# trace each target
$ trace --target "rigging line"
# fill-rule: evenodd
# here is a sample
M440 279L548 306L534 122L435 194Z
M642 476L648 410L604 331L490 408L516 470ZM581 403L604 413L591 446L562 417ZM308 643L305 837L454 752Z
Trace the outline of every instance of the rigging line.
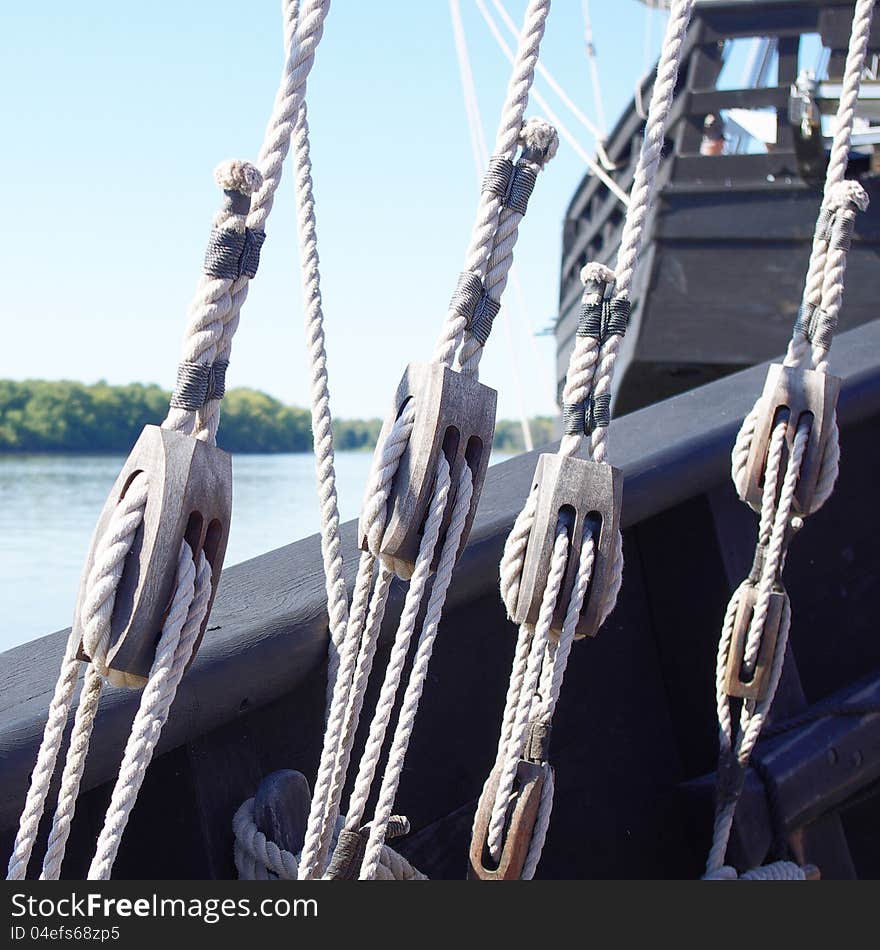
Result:
M645 4L644 22L643 43L643 73L647 73L651 65L651 51L653 36L653 25L654 5L649 2Z
M607 173L596 160L592 158L589 154L561 121L558 116L550 107L546 100L534 87L531 92L532 96L545 115L548 121L554 125L560 137L564 139L581 159L599 179L621 202L626 207L629 203L629 198L616 182ZM482 0L476 0L477 7L483 15L485 20L503 53L509 61L513 62L513 53L484 4Z
M576 104L546 67L539 61L536 67L538 72L563 103L594 137L596 141L597 155L602 165L608 170L613 170L616 166L610 159L604 149L603 144L605 136L603 130L587 116L583 112ZM513 37L517 37L517 28L501 0L492 0L493 5L508 31ZM494 22L484 4L478 0L477 6L497 40L499 35L494 28Z
M488 148L486 144L476 91L460 9L459 0L450 0L450 11L458 63L478 184L482 182L488 162ZM509 350L514 387L517 397L520 421L525 450L531 452L534 446L524 398L518 355L514 342L509 320L504 320L504 334ZM518 304L526 323L530 324L515 264L511 264L510 276L514 283Z
M598 118L598 125L602 141L607 138L608 123L603 102L597 58L589 0L582 0L582 16L584 24L584 35L585 47L592 84L594 102Z
M867 197L859 182L845 179L855 106L869 41L874 0L856 0L837 115L838 124L828 164L824 191L816 226L802 305L784 365L802 369L807 356L811 357L812 370L827 372L827 356L843 291L849 228L858 210L865 210ZM782 671L792 612L783 588L783 610L771 661L769 681L756 698L742 702L738 734L734 743L727 669L740 658L733 650L733 629L742 595L753 582L751 574L732 596L722 628L716 668L716 697L720 745L718 787L712 844L707 861L705 877L729 876L733 869L723 864L741 790L741 774L748 763L773 701ZM777 484L787 422L783 421L772 435L769 446L760 515L759 544L768 547L762 558L758 592L743 654L742 666L755 658L766 615L766 600L771 585L780 585L789 529L795 526L792 503L812 428L804 422L798 426L777 499ZM805 505L803 516L817 511L830 495L837 475L839 452L836 419L833 415L826 443L821 446L821 464L815 493ZM761 398L744 421L733 452L733 479L741 498L758 510L748 496L749 482L744 479L744 461L750 455L759 415L774 405ZM819 338L803 323L805 308L818 306L825 319Z

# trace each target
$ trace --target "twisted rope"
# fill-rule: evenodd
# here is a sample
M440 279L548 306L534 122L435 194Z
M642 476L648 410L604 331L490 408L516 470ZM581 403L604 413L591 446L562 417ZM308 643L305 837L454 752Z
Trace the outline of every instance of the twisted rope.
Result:
M394 706L397 692L428 579L451 486L450 470L445 458L441 456L434 489L421 543L380 693L372 721L366 746L360 762L349 805L345 828L351 831L358 831L361 825L369 794Z
M501 768L495 800L487 832L487 842L490 854L496 861L500 859L505 824L515 781L518 762L524 747L533 697L538 685L556 602L566 568L568 549L568 533L561 523L557 528L547 581L542 599L538 620L531 631L529 650L519 694L515 697L516 703L506 749L499 749L498 762Z
M630 301L632 281L643 242L644 230L656 189L656 180L688 26L695 0L674 0L671 7L655 79L639 158L636 168L612 281L608 269L596 264L587 265L581 275L585 285L583 303L587 304L601 286L602 293L614 283L615 297ZM610 400L614 369L622 340L622 333L613 332L603 342L587 336L577 336L567 373L564 399L566 405L584 402L588 397ZM593 461L604 461L607 456L607 425L598 425L591 430L586 450ZM586 433L578 432L564 435L560 447L560 454L572 456L582 453Z
M329 0L291 0L283 5L286 58L278 91L259 155L256 169L246 163L226 163L218 169L218 182L222 187L240 191L251 197L249 212L215 220L215 226L263 234L282 175L283 164L296 128L317 46L323 34L323 24L330 7ZM251 278L244 275L235 279L202 278L189 312L189 322L184 343L184 359L194 362L211 362L214 358L228 360ZM171 409L164 425L214 444L219 423L219 400L211 399L200 411Z
M493 152L496 157L512 160L523 128L523 120L534 78L535 68L550 6L550 0L530 0L525 14ZM477 214L465 260L464 270L483 280L486 275L504 202L503 196L485 189L481 194ZM447 366L452 366L467 328L468 318L451 305L432 360ZM475 372L479 361L472 352L459 357L463 368L467 363Z
M225 367L249 280L255 271L256 257L293 131L297 130L298 180L305 197L300 224L311 303L307 317L314 324L320 305L305 111L299 107L330 2L306 1L300 10L297 2L285 3L285 44L287 55L282 84L260 156L263 173L245 162L229 161L219 166L214 176L227 197L216 217L209 256L190 311L181 369L183 386L180 398L175 397L163 426L215 443ZM91 661L78 706L41 877L51 879L59 876L104 677L117 685L136 685L134 678L109 669L110 623L124 563L143 518L149 488L145 474L135 478L112 514L108 529L99 540L80 606L83 648ZM177 586L128 742L89 876L107 879L141 783L202 624L210 597L211 568L200 551L197 566L186 542L179 553ZM78 637L70 636L9 867L9 877L22 878L26 872L71 705L78 672ZM329 582L337 590L341 571L332 537L338 522L332 481L321 501L327 527L324 549ZM328 448L322 425L317 425L316 442L320 442L319 471L332 471L332 442ZM320 392L323 338L314 329L311 336L316 386ZM230 269L225 248L240 248L253 258ZM331 617L337 633L345 625L337 609ZM206 403L199 406L196 390Z
M780 583L795 491L809 438L809 424L799 425L780 485L779 481L785 447L784 421L775 427L771 440L766 470L759 541L768 547L758 584L758 596L746 640L742 666L749 667L758 655L766 619L770 592ZM774 698L781 675L790 628L790 607L786 598L772 661L766 694L759 700L745 699L742 704L737 734L734 738L730 698L727 693L726 680L735 619L743 592L754 581L747 579L733 594L724 619L716 663L716 702L719 727L719 775L742 775L747 766ZM717 796L712 845L707 860L706 877L710 878L722 871L741 786L737 780L730 789Z
M150 762L207 612L211 589L211 567L201 550L195 562L188 544L183 541L178 558L176 587L155 655L126 746L118 775L87 877L91 880L105 880L109 879L122 837Z
M499 779L487 834L488 851L496 861L500 859L505 825L514 800L513 791L518 763L523 756L530 723L551 724L559 696L576 628L595 563L595 540L588 530L580 544L577 574L558 641L551 639L549 632L567 562L568 539L565 527L561 523L557 529L550 569L537 624L521 626L507 697L498 752L495 765ZM552 769L545 768L545 778L539 810L521 879L531 879L538 864L549 824L553 798ZM489 789L488 781L483 794Z
M131 811L207 611L211 588L211 569L201 551L197 572L189 545L184 541L180 550L176 588L126 748L89 876L108 879ZM107 578L120 578L124 561L143 516L144 506L136 503L143 496L134 483L116 510L99 545L83 603L84 623L83 645L87 652L94 648L96 658L89 664L76 713L40 878L44 880L58 880L75 809L96 712L104 680L115 678L106 666L106 648L116 588ZM61 706L53 703L9 867L9 879L24 879L45 803L72 698L72 688L61 719ZM69 649L56 690L68 688ZM76 661L71 679L76 682Z
M370 880L375 874L403 768L441 618L473 492L472 475L469 466L463 465L454 502L450 524L447 530L410 673L380 790L361 871L361 878ZM438 474L438 486L448 477L443 473L445 459ZM437 494L439 500L443 487L438 487ZM443 498L442 505L444 511L447 503Z
M300 879L300 857L280 847L260 831L254 822L254 798L244 802L236 812L233 821L235 863L240 879L261 880L275 879L288 880ZM387 846L383 846L375 877L379 880L427 880L426 876L416 869L406 858ZM343 823L338 821L332 837L334 846Z
M549 631L567 559L567 535L559 525L537 625L521 624L507 696L496 762L499 779L487 835L488 850L495 860L499 860L516 774L530 720L550 724L559 693L575 629L591 577L596 553L594 539L589 534L582 540L575 586L569 599L559 644L549 640ZM628 305L631 283L655 189L656 178L693 0L678 0L672 5L627 212L615 271L593 262L581 271L585 288L582 304L591 311L601 315L607 292L616 281L616 296ZM613 371L625 325L614 324L606 332L599 326L579 329L566 376L563 404L578 411L585 421L587 407L609 407ZM508 537L500 565L500 592L510 615L515 613L527 548L536 517L539 486L534 486ZM523 876L532 877L540 857L552 807L553 781L549 766ZM618 529L614 537L608 587L598 592L600 624L613 610L623 577L622 538ZM607 419L591 427L587 452L592 461L605 462L607 453ZM582 454L587 427L585 423L564 435L558 452L568 457ZM497 256L503 260L503 244Z
M837 252L829 265L828 258L831 242L830 225L839 211L846 207L865 210L867 198L849 190L858 183L845 181L856 107L858 102L861 80L867 58L874 4L874 0L856 0L855 9L836 119L835 132L830 152L822 201L818 215L801 307L802 315L816 308L825 309L826 279L829 270L839 271L840 294L842 290L841 258ZM815 351L798 320L786 356L786 366L805 366L810 358L816 369L824 359L821 346ZM846 254L843 250L842 265L845 269Z
M499 305L504 292L513 262L513 251L519 236L519 226L524 216L521 212L505 206L499 214L482 281L485 294ZM555 155L558 149L558 137L552 126L542 120L532 118L522 125L517 140L522 147L524 154L540 156L537 160L519 159L518 168L527 168L536 176ZM477 376L485 341L478 338L472 330L466 330L458 354L459 369L463 374Z
M110 673L106 661L115 596L128 553L143 519L149 486L146 476L142 473L134 478L114 511L97 547L80 608L83 647L92 660L76 715L43 868L43 876L50 880L57 877L72 819L103 677L112 675L119 685L125 685L124 674ZM8 879L24 880L46 802L70 711L81 664L78 658L80 640L75 623L69 637L30 784L8 868Z
M827 372L827 355L841 305L847 254L856 213L867 208L867 195L858 183L845 180L853 122L867 50L874 0L857 0L834 136L822 202L816 224L800 314L784 360L785 366ZM712 841L704 877L711 879L737 877L724 861L741 788L741 781L778 687L790 628L790 606L786 595L765 698L743 701L737 735L734 739L726 675L733 634L733 626L744 590L755 582L751 577L737 589L730 601L721 632L716 670L716 699L719 727L719 783ZM772 426L759 519L758 545L763 548L757 596L743 654L743 668L753 668L759 653L771 596L779 588L790 532L802 526L802 519L791 516L794 493L810 435L810 424L805 420L799 424L777 498L788 419L782 418ZM773 408L761 398L744 420L732 452L732 477L740 498L746 498L747 466L759 419ZM811 511L817 511L831 495L839 469L839 435L835 416L823 454ZM743 879L777 879L790 873L803 879L801 868L782 862L746 873ZM731 786L722 788L723 775ZM813 326L813 317L819 317L818 326Z
M779 861L739 874L734 867L727 865L723 866L711 874L704 875L703 880L736 880L761 881L806 880L805 870L797 864L787 861Z
M304 878L321 876L325 869L330 843L329 836L339 809L357 721L362 706L394 567L381 561L376 590L370 595L376 562L387 518L387 504L394 475L408 443L415 421L414 406L410 401L375 451L362 514L370 550L361 556L350 615L339 656L339 666L331 696L324 739L303 849L302 865Z
M324 875L359 716L373 659L392 574L411 581L398 633L347 813L346 828L357 832L377 765L412 633L424 594L433 551L427 554L427 524L416 568L381 552L393 479L416 422L413 403L407 403L376 451L361 516L369 554L361 558L350 617L339 650L339 667L330 701L324 744L304 843L301 867L304 878ZM533 1L529 7L497 139L495 156L511 160L518 145L525 150L522 160L535 174L557 147L556 133L543 122L522 122L550 0ZM506 283L523 208L506 208L504 196L489 190L483 192L466 259L466 270L481 280L480 289L498 299ZM405 717L397 725L398 750L383 780L382 808L373 823L365 863L367 875L375 869L376 841L384 835L385 813L396 792L395 764L402 761L400 742L404 752L421 689L411 678ZM425 670L449 581L437 576L417 649L420 659L417 672ZM469 319L452 306L434 360L451 367ZM458 545L451 545L454 530L460 536L467 515L462 494L456 494L454 512L465 512L455 516L445 538L441 561L451 574ZM476 375L481 352L459 353L460 370ZM472 487L468 470L457 489L470 499ZM439 470L431 510L435 512L441 480L449 477ZM376 586L371 599L369 592L374 579Z
M330 647L328 651L327 707L329 712L333 689L340 663L340 652L348 622L348 604L339 532L340 520L336 486L335 463L322 303L316 221L306 102L303 101L298 112L292 138L299 242L306 329L306 341L311 379L311 414L316 473L319 499L321 543L330 630Z

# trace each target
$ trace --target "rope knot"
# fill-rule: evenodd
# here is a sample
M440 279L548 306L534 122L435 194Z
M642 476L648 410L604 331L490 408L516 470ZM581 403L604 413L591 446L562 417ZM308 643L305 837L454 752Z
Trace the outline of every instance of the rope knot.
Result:
M255 193L262 185L263 177L259 170L252 164L244 160L230 159L220 163L215 170L214 175L215 181L220 188L225 191L233 191L249 197Z
M850 207L854 210L866 211L870 202L869 196L864 188L858 181L847 179L835 184L830 191L828 201L828 207L832 210L840 210Z
M531 117L523 123L519 134L518 140L523 150L523 158L533 162L542 168L554 157L558 149L559 137L554 127L546 120L536 117Z
M613 269L599 262L591 261L586 264L581 270L580 277L582 284L589 290L591 285L607 285L612 284L615 280L615 273Z

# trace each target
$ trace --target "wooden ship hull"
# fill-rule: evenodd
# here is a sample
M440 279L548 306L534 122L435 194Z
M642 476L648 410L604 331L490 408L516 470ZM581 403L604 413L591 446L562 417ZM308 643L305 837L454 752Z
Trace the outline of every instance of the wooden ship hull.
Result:
M641 275L635 325L628 336L618 412L611 436L611 459L624 470L624 583L616 609L596 639L574 645L551 739L557 793L539 878L695 878L701 875L711 833L713 781L718 745L714 701L715 655L723 613L731 593L748 571L756 532L756 516L737 499L730 479L730 453L739 425L763 387L767 359L783 352L800 295L820 192L801 175L789 125L779 119L777 150L767 155L698 156L704 115L722 106L713 84L719 69L719 40L756 32L739 3L702 3L691 34L664 178ZM739 866L759 865L782 838L800 861L819 865L824 878L880 877L880 714L880 640L875 619L880 560L871 495L880 461L880 326L873 294L880 223L871 213L860 218L848 270L843 332L834 344L832 370L843 379L838 409L842 448L841 476L832 499L810 520L787 559L786 582L793 606L792 638L770 725L757 747L737 815L729 858ZM118 879L234 878L232 816L268 774L283 768L315 775L322 742L328 631L319 541L313 536L224 571L203 644L179 691L122 842L113 875ZM516 634L497 592L502 547L528 492L538 453L533 451L489 469L472 533L454 576L396 804L413 829L394 846L432 878L464 878L476 799L493 762ZM10 852L68 633L64 630L0 654L0 847ZM63 876L82 879L87 870L140 695L108 686L101 699ZM576 274L588 259L612 260L622 217L614 199L589 178L574 197L566 224L558 335L560 367L565 367L580 285ZM760 28L778 40L780 88L749 90L782 109L781 88L794 80L799 36L819 31L834 51L844 47L851 3L768 2ZM617 175L624 187L634 163L641 121L634 108L622 118L608 145L613 159L633 158ZM376 665L383 667L402 604L403 586L395 580ZM356 524L342 529L350 589L357 561ZM880 206L877 183L865 167L863 181ZM35 853L42 853L48 828L46 817ZM365 709L375 704L378 683L372 682Z
M712 790L704 778L714 771L717 746L713 689L717 634L729 595L749 568L756 518L736 497L729 476L729 452L740 421L762 386L766 367L758 366L630 414L616 423L612 453L625 472L624 525L625 580L616 611L595 640L576 645L552 735L558 794L539 876L551 878L694 877L700 875L710 835ZM851 702L880 704L880 649L875 616L879 562L875 519L863 515L880 461L880 320L841 335L833 351L843 379L839 408L843 462L835 496L808 524L790 555L785 579L794 607L792 642L772 722L795 725L757 745L764 779L752 770L736 826L733 857L750 866L761 862L780 821L791 841L827 878L880 877L879 799L867 796L880 777L880 715L822 716L821 710ZM315 774L322 736L327 619L318 539L310 538L225 570L204 643L182 684L120 849L114 875L123 878L233 878L232 814L269 772L287 767ZM491 767L516 634L497 593L501 547L527 492L538 453L528 453L490 469L472 535L454 578L397 801L414 831L395 845L431 877L464 878L471 821L482 782ZM2 846L10 850L67 634L60 632L0 654L4 683L0 750ZM139 694L109 687L98 716L64 869L65 878L85 875ZM403 599L397 582L384 629L386 652ZM356 559L356 524L343 529L350 584Z
M784 352L799 306L824 179L825 157L819 142L805 144L791 116L792 90L806 51L805 36L817 36L828 51L829 76L842 74L853 7L844 0L778 0L753 4L735 0L712 0L698 5L689 31L659 176L658 193L646 232L648 243L635 281L633 314L619 363L614 410L619 415L750 366ZM590 260L613 265L623 223L623 208L597 179L588 175L572 197L564 222L558 320L555 325L557 393L561 390L573 345L581 294L580 269ZM877 316L874 275L880 254L880 182L871 151L852 154L848 175L859 176L872 201L867 212L859 216L848 261L846 292L839 326L847 330ZM705 117L726 115L734 113L775 111L775 142L760 154L703 154ZM774 84L738 89L716 88L724 66L724 43L764 39L777 64ZM634 102L610 134L605 151L618 168L611 174L625 191L631 187L645 120ZM654 77L648 75L639 86L639 97L646 103ZM880 24L874 19L870 48L880 48Z

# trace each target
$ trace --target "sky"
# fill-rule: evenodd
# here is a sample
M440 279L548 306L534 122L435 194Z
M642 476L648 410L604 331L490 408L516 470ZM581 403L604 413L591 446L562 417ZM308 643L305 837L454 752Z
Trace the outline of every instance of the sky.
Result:
M7 227L0 229L0 254L7 274L0 300L0 377L153 382L172 388L190 299L196 285L212 216L220 204L212 170L224 158L256 159L282 65L280 3L275 0L154 0L145 4L101 0L5 5L0 20L0 112L3 134L0 168ZM430 359L466 251L479 195L447 0L334 0L309 83L308 97L333 413L342 418L384 416L406 363ZM517 247L516 260L524 306L518 306L509 286L498 321L482 363L481 380L499 391L499 418L555 412L553 336L534 336L555 320L564 209L587 168L564 142L537 184ZM253 282L233 348L227 385L258 387L292 404L308 406L309 388L303 333L293 191L288 167L271 215L259 273ZM593 0L590 4L606 115L613 124L660 45L664 13L649 13L635 0ZM584 44L582 0L555 0L549 19L541 59L584 113L597 119ZM510 68L472 0L459 0L486 138L493 141ZM593 139L539 78L538 87L585 149L593 151ZM510 14L520 23L526 0L503 0Z

